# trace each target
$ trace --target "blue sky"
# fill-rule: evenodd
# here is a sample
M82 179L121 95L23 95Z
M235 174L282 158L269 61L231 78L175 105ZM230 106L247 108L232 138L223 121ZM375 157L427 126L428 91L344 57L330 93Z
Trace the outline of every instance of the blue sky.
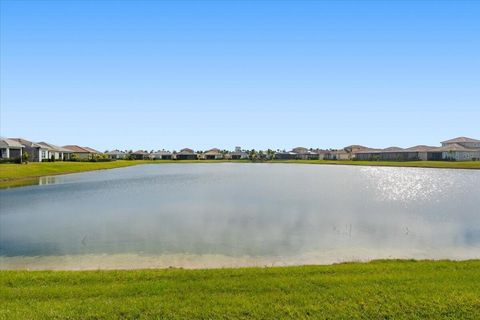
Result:
M380 147L426 144L436 145L442 140L462 135L480 139L480 2L474 1L369 1L303 1L171 1L3 1L1 2L0 121L2 136L21 137L58 144L79 144L104 150L114 148L129 149L232 148L237 145L247 148L336 147L357 144Z

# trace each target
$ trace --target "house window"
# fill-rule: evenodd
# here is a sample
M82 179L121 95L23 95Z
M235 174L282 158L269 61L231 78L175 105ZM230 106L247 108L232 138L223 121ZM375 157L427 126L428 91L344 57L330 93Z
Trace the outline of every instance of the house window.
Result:
M44 151L42 151L42 158L46 158L46 152Z

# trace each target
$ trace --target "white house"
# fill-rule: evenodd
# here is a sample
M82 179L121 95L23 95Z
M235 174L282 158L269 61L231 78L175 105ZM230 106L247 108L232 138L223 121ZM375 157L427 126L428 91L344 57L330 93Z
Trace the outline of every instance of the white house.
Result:
M150 158L156 160L171 160L172 158L172 153L168 151L163 150L159 150L159 151L154 152L150 154Z
M464 137L460 137L452 139L441 142L442 147L438 150L442 152L442 159L449 160L463 161L476 160L480 160L480 140Z
M4 138L0 138L0 158L3 159L15 159L22 158L24 146L22 144L15 140Z
M125 159L127 155L124 151L116 150L111 150L113 151L106 152L106 156L107 155L109 159L119 160L120 159Z
M56 160L67 160L69 159L72 152L71 150L61 147L49 143L43 142L36 143L37 144L47 149L47 159L51 159L52 157Z
M442 152L442 159L449 160L463 161L480 160L480 149L467 148L459 144L455 143L453 144L449 144L445 146L439 148L438 150Z
M236 148L235 146L235 151L233 152L228 153L226 156L227 159L236 160L241 160L248 159L249 156L247 152L243 151L242 151L241 147L237 146Z
M214 160L223 159L224 156L223 155L219 149L215 148L209 150L203 154L203 159L208 160Z

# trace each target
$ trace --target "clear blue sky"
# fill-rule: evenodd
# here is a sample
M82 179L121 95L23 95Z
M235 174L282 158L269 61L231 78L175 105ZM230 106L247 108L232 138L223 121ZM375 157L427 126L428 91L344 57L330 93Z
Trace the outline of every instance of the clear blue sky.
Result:
M232 148L237 145L247 148L342 147L351 144L362 144L374 147L400 146L405 147L417 144L437 144L442 140L462 135L480 139L480 1L372 1L368 2L286 1L171 1L7 1L1 0L1 136L21 137L58 144L79 144L103 150L115 148L127 149Z

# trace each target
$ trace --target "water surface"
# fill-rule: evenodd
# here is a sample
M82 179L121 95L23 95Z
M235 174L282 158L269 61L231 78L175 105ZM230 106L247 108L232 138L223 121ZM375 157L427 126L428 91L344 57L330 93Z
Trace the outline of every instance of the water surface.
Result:
M183 267L210 267L260 265L285 265L311 263L327 263L378 258L408 258L457 259L480 258L480 171L472 170L308 165L294 164L257 164L220 163L216 164L155 164L42 178L39 185L0 191L0 268L113 268L178 266Z

